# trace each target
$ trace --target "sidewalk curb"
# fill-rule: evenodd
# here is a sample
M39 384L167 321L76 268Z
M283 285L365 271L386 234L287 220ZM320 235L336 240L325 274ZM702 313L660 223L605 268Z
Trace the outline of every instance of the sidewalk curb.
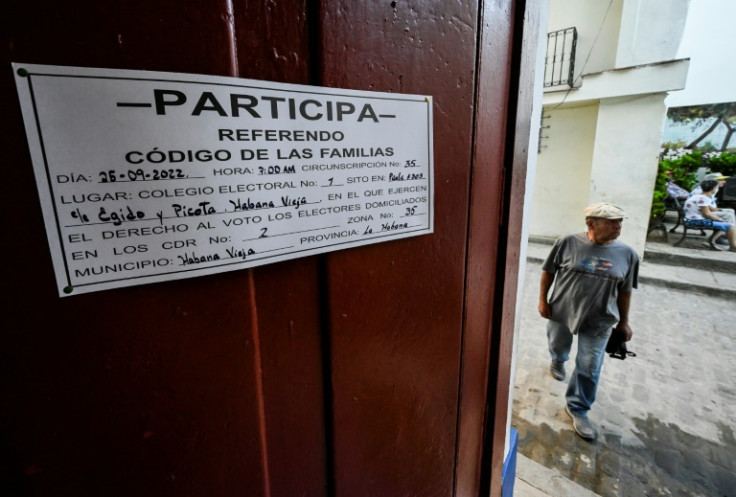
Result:
M736 264L730 261L718 260L704 260L701 258L678 254L669 254L645 249L644 254L644 260L652 263L676 266L681 266L700 269L729 272L736 273Z
M729 299L736 298L736 290L696 284L688 282L677 281L645 276L640 274L639 279L640 282L657 286L663 287L696 293L704 295Z

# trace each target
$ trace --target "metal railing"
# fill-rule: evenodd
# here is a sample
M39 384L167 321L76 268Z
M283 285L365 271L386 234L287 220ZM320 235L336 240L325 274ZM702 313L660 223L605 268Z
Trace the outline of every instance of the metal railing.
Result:
M574 68L577 39L577 32L575 27L568 28L548 33L547 46L545 61L544 88L561 85L566 85L572 88L573 84Z

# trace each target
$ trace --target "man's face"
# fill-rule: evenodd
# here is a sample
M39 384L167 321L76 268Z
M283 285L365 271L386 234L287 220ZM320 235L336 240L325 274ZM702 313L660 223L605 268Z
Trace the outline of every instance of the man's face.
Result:
M604 244L612 242L620 236L622 227L622 219L591 218L589 224L589 228L592 232L595 243Z

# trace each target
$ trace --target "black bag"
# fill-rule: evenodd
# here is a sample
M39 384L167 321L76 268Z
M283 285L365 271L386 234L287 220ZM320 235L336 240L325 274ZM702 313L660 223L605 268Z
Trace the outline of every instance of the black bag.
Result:
M635 352L628 351L625 339L625 333L614 328L610 337L606 347L606 352L611 357L623 360L628 356L636 356Z

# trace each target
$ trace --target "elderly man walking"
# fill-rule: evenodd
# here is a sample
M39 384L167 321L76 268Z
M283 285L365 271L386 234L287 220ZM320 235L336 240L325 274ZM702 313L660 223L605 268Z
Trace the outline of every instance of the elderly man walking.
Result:
M604 201L589 205L584 211L587 232L565 236L557 240L543 266L538 307L540 315L548 320L547 333L551 361L550 372L555 379L563 381L566 376L564 364L569 358L574 334L578 337L578 346L574 369L570 377L566 394L566 412L572 419L573 428L578 435L587 440L595 440L597 431L588 418L588 412L594 403L607 343L615 326L625 334L627 342L633 336L628 320L632 288L637 288L639 261L636 251L616 238L620 236L624 213L622 209ZM549 294L554 282L551 298Z

